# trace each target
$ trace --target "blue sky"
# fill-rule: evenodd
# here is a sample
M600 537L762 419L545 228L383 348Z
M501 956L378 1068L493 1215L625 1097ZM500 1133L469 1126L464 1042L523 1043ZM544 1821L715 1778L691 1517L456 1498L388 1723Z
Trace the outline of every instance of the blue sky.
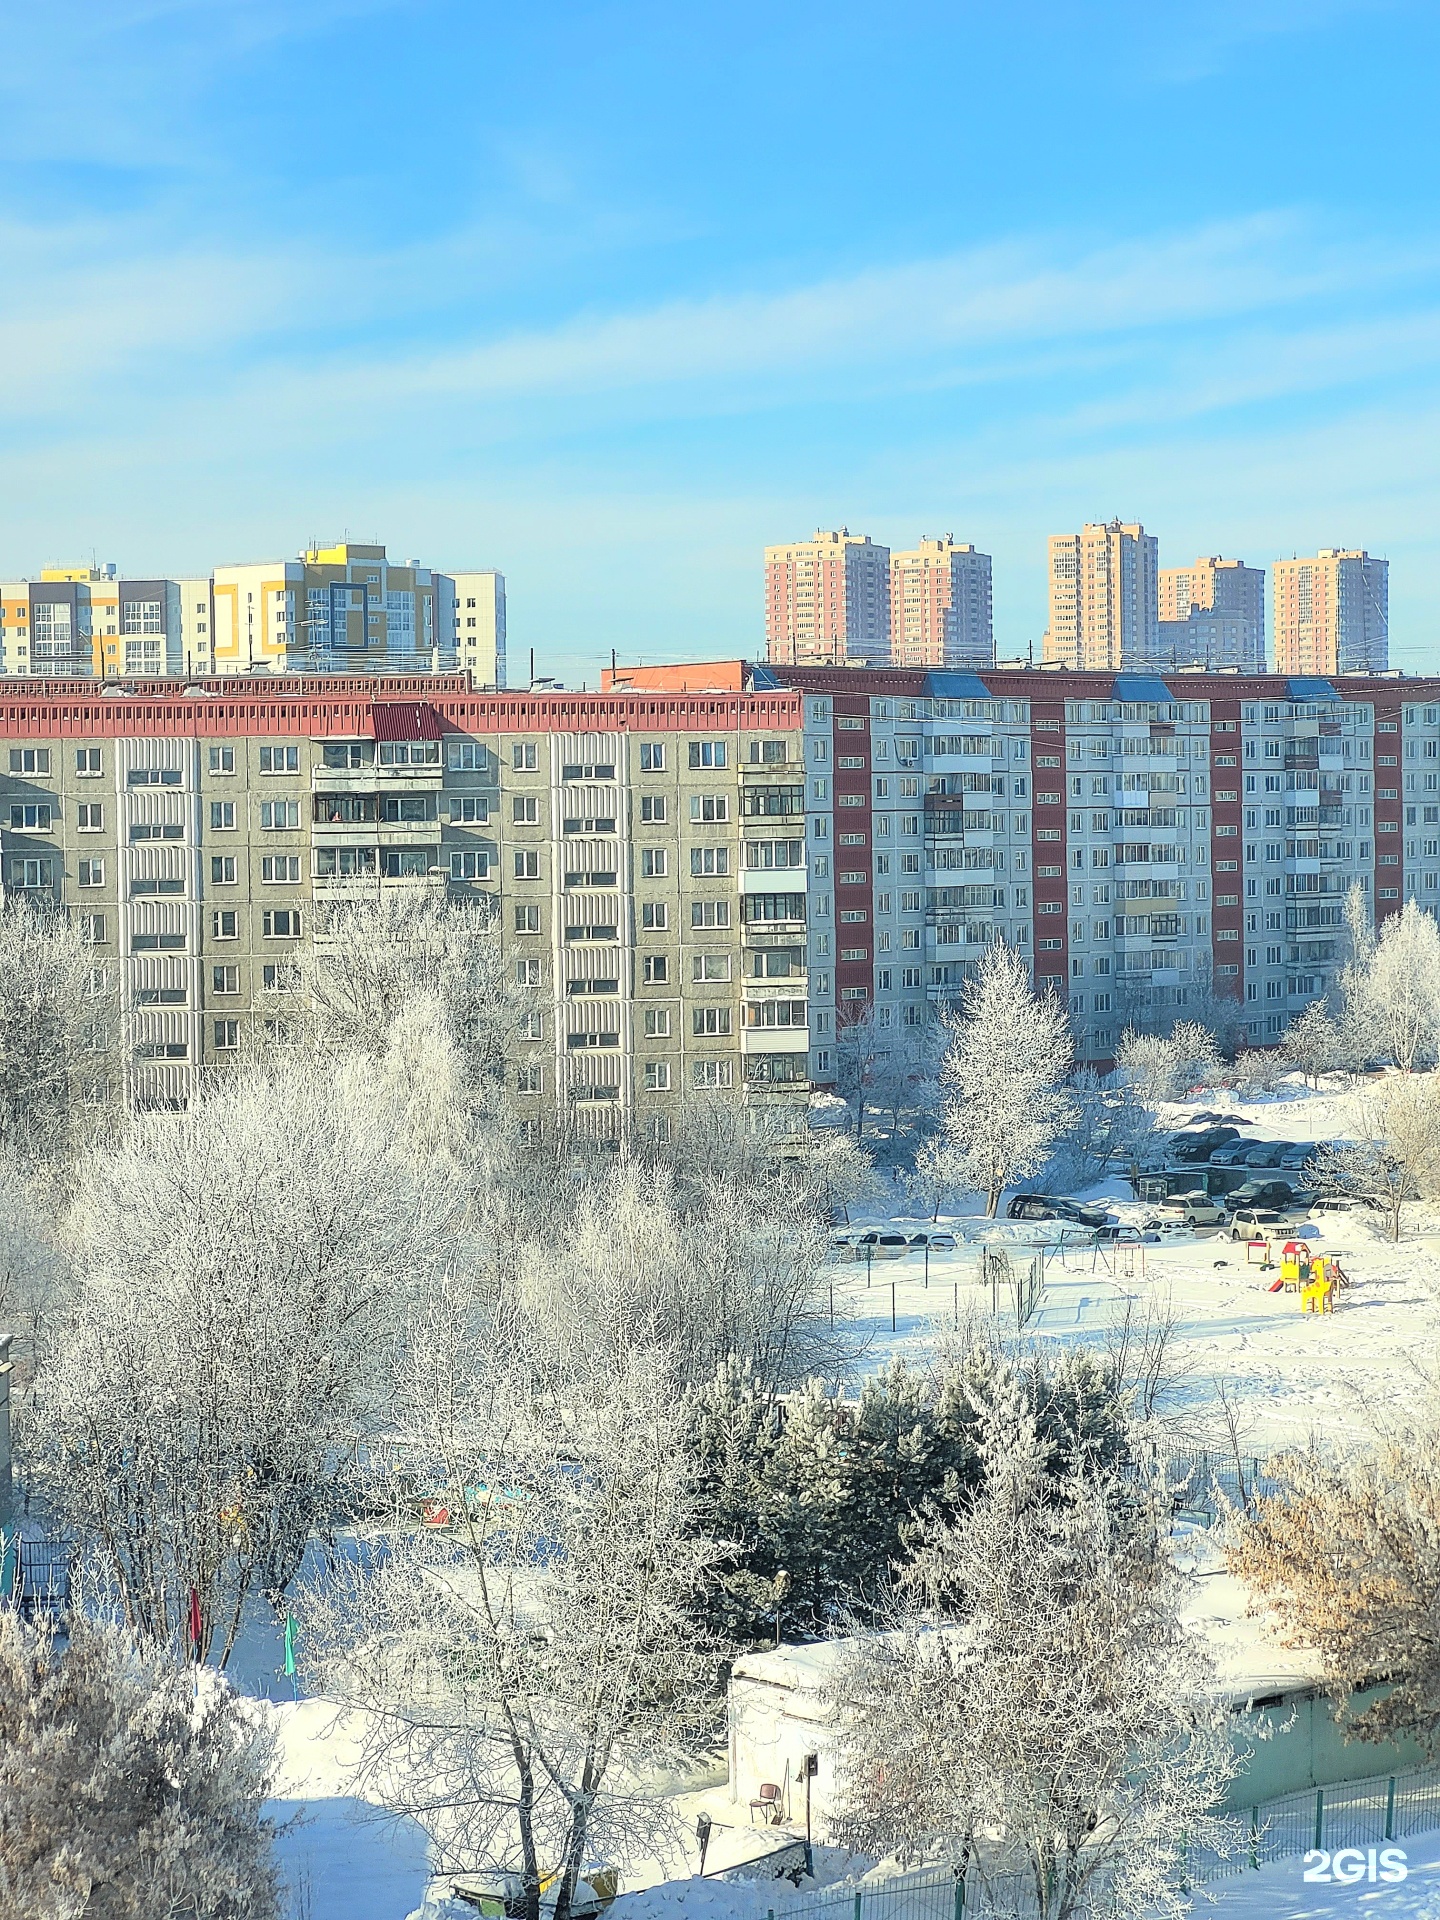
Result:
M1045 535L1089 519L1142 517L1170 565L1221 550L1256 563L1326 544L1364 545L1390 557L1394 663L1440 672L1440 620L1423 578L1440 579L1440 210L1435 112L1440 8L1372 0L1243 0L973 4L498 5L451 0L0 0L0 577L94 554L139 575L283 554L345 531L439 565L498 565L509 578L512 647L578 682L606 660L754 652L761 644L761 547L841 522L896 546L946 530L993 552L999 648L1020 652L1043 631Z

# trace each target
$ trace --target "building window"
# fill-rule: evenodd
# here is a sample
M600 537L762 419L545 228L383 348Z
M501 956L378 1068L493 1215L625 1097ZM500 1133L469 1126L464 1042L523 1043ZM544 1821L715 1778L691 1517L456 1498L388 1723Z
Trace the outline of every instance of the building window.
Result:
M714 1060L698 1060L692 1063L692 1084L697 1088L728 1088L733 1084L732 1063L729 1059Z
M50 750L46 748L23 748L9 750L9 769L12 774L50 774Z
M229 774L234 772L234 746L224 745L222 746L211 746L208 751L208 769L213 774Z
M669 1091L671 1083L670 1063L662 1061L650 1061L645 1063L644 1074L644 1086L646 1091Z
M212 801L210 805L210 826L212 831L233 831L235 827L235 803Z
M262 856L262 883L298 883L300 879L300 857L296 855Z
M691 877L727 877L730 871L729 847L696 847L691 849ZM803 847L800 859L794 864L801 864L803 857ZM801 849L802 843L796 842L792 844Z
M265 774L275 774L294 773L298 771L298 746L261 746L260 751L260 773Z
M665 747L663 742L642 742L640 746L640 771L645 772L655 772L665 770Z
M726 740L712 741L690 741L688 748L688 762L690 770L724 769L727 765L728 749Z
M239 1020L234 1018L226 1018L213 1021L213 1043L216 1051L229 1051L237 1049L239 1044Z
M668 958L663 955L645 956L643 963L643 979L645 984L659 984L668 982ZM650 1017L647 1013L647 1034L650 1032L648 1021ZM668 1031L668 1013L665 1017L667 1022L666 1031Z
M217 939L234 939L238 937L238 914L236 910L219 910L212 913L212 936Z
M450 856L450 875L453 880L469 881L489 879L490 857L486 850L453 851Z
M662 902L658 903L646 902L641 906L641 925L643 930L663 930L668 928L668 905Z
M668 1009L646 1008L644 1018L644 1030L646 1038L668 1037L671 1031L670 1014Z
M79 831L94 832L103 830L103 805L99 803L81 803L76 811Z
M540 934L540 909L538 905L515 906L513 923L515 932L523 934Z
M726 953L700 953L692 956L692 976L696 982L712 982L729 981L731 977L731 956Z
M535 771L537 767L537 746L532 743L515 743L512 747L512 768L516 771Z
M515 962L515 976L517 984L523 987L540 987L540 962L538 958L522 958Z
M235 856L211 856L211 880L213 884L226 885L236 884L237 876L237 862Z
M301 915L299 909L285 909L264 911L262 922L264 938L299 938L301 931Z
M104 943L107 939L106 916L102 913L90 913L80 917L81 938L92 944Z
M83 747L76 750L76 774L82 777L97 777L102 773L101 749L97 747Z
M81 888L102 887L105 882L105 864L103 859L82 859L78 864L78 883Z
M240 992L239 966L235 965L220 965L212 967L212 990L214 994L222 996L235 995Z
M12 830L37 831L49 831L52 826L52 806L48 803L12 804L10 811L10 825Z
M726 928L731 925L730 902L726 900L693 900L691 904L691 928Z
M538 798L531 796L517 796L512 799L512 823L520 825L537 825L539 820Z
M481 743L473 741L452 741L448 743L448 765L452 771L482 772L487 767L487 750Z
M690 800L690 818L693 823L709 824L727 822L729 818L728 795L691 795Z
M514 854L514 877L518 879L537 879L539 875L539 856L538 851L517 850Z
M665 795L647 795L642 797L640 802L642 823L664 823L668 817L668 803Z
M664 877L668 871L668 851L663 848L647 848L641 850L641 875L646 878Z

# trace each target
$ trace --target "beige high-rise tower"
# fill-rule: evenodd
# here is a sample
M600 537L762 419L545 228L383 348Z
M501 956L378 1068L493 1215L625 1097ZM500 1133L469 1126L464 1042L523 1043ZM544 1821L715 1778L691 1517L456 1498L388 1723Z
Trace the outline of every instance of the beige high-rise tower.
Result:
M1198 558L1191 566L1159 570L1159 665L1175 668L1190 665L1258 672L1265 668L1264 607L1264 570L1215 556Z
M1388 667L1388 562L1360 550L1321 549L1314 558L1294 558L1274 563L1274 612L1276 671L1320 675L1359 670L1380 671Z
M1103 670L1154 665L1158 652L1158 540L1137 523L1089 523L1077 534L1049 538L1049 626L1043 641L1043 659L1079 668Z
M890 651L890 549L843 529L817 532L811 540L766 548L766 629L769 660L789 665L887 665Z
M947 535L942 538L922 538L915 549L892 554L890 566L891 660L895 666L937 668L992 666L994 662L991 557Z

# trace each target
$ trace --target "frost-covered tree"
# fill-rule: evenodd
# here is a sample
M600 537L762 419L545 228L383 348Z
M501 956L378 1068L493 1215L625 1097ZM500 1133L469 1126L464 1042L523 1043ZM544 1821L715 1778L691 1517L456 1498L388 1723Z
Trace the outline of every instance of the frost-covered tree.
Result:
M1440 1049L1440 926L1411 898L1399 912L1384 921L1364 975L1363 994L1390 1058L1405 1073L1434 1062Z
M666 1849L666 1817L649 1782L686 1758L713 1723L717 1666L696 1625L693 1592L716 1550L693 1526L692 1473L665 1358L637 1349L620 1369L577 1373L525 1352L492 1294L453 1277L434 1289L403 1367L398 1461L448 1523L424 1528L400 1512L389 1530L390 1554L370 1569L341 1568L307 1610L307 1648L328 1694L365 1711L365 1773L378 1795L425 1823L442 1862L514 1871L528 1920L537 1920L542 1879L556 1874L555 1915L566 1920L584 1857L594 1851L618 1863Z
M408 1141L376 1067L296 1060L285 1073L238 1075L180 1112L141 1116L117 1145L88 1164L76 1205L76 1273L71 1300L50 1321L29 1416L31 1465L62 1523L99 1562L129 1625L141 1638L183 1648L192 1587L201 1609L201 1653L227 1658L250 1592L279 1596L293 1576L314 1528L328 1524L356 1438L384 1406L398 1326L409 1294L454 1252L453 1186Z
M1440 1646L1435 1633L1437 1596L1440 1592L1440 1433L1432 1421L1369 1450L1334 1456L1315 1449L1287 1454L1269 1463L1268 1472L1283 1488L1235 1526L1229 1563L1286 1637L1317 1650L1337 1716L1350 1735L1369 1741L1413 1737L1432 1755L1440 1748ZM1385 1683L1378 1697L1357 1713L1353 1695L1378 1681Z
M1041 1497L1044 1447L1023 1402L991 1408L984 1438L986 1477L982 1495L959 1518L929 1522L922 1551L899 1582L886 1634L865 1639L840 1669L831 1692L840 1732L840 1836L854 1846L911 1860L941 1857L981 1879L1005 1864L1021 1871L1039 1920L1068 1920L1096 1898L1124 1913L1181 1914L1190 1906L1176 1885L1183 1846L1201 1835L1234 1767L1203 1642L1180 1623L1178 1583L1157 1530L1117 1511L1100 1486L1081 1476L1068 1481L1059 1502Z
M75 1617L64 1648L44 1631L26 1627L14 1611L0 1608L0 1912L29 1920L190 1920L279 1920L280 1879L272 1853L273 1827L261 1815L275 1769L274 1742L257 1718L221 1684L195 1691L191 1678L158 1651L138 1649L116 1630Z
M1311 1164L1311 1177L1317 1191L1358 1200L1382 1213L1393 1241L1400 1240L1405 1203L1440 1195L1440 1075L1433 1073L1387 1077L1354 1106L1357 1139L1322 1143Z
M1338 1066L1343 1056L1342 1038L1326 1002L1316 999L1303 1008L1281 1037L1279 1052L1287 1063L1301 1072L1308 1084L1318 1087L1320 1077Z
M1054 997L1035 994L1026 962L1016 951L997 941L988 948L963 989L960 1013L947 1019L948 1043L938 1072L943 1103L937 1137L925 1150L927 1165L950 1185L976 1189L986 1195L988 1217L994 1218L1004 1187L1035 1171L1070 1120L1074 1104L1064 1084L1073 1060L1073 1044L1065 1011Z
M57 910L14 899L0 906L0 1149L23 1168L63 1177L88 1141L101 1135L123 1101L125 1064L115 974L81 936L79 924Z

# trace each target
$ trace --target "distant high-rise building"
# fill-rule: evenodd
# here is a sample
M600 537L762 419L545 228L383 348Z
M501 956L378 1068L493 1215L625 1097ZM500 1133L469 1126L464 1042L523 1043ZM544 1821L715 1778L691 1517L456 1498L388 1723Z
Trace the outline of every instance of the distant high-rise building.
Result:
M942 538L921 538L915 549L891 554L890 568L891 661L895 666L934 668L990 666L994 659L991 557L947 535Z
M1264 571L1235 560L1202 556L1190 567L1160 569L1158 576L1159 619L1158 664L1173 668L1195 664L1217 669L1233 667L1249 673L1265 670L1264 611Z
M791 665L871 665L888 663L890 651L890 550L843 528L836 531L818 530L811 540L765 549L767 655L771 661Z
M1114 522L1087 525L1077 534L1049 538L1049 626L1043 641L1043 659L1079 668L1101 670L1155 665L1158 655L1158 540L1138 524Z
M1360 550L1321 549L1315 557L1275 562L1273 591L1276 671L1323 675L1337 672L1385 669L1388 665L1388 562Z

